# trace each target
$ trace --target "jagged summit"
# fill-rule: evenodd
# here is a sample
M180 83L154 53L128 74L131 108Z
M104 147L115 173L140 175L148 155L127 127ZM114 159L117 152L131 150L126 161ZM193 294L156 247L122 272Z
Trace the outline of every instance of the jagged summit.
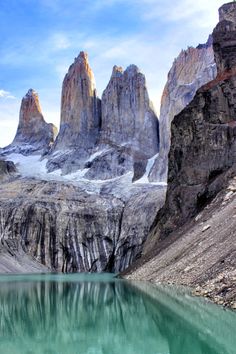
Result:
M162 95L160 113L160 152L154 164L149 177L150 181L166 181L168 169L168 154L170 146L171 132L171 123L175 115L179 113L185 107L186 107L193 98L198 88L199 88L204 84L214 79L216 75L216 66L214 60L214 56L212 44L212 36L210 35L206 43L199 45L195 48L190 46L186 50L182 50L179 55L175 60L168 74L168 79Z
M149 99L147 90L145 77L136 65L129 65L124 72L121 67L115 66L108 84L102 95L102 113L101 140L113 144L120 145L126 143L130 145L131 149L140 152L147 157L151 157L158 152L159 145L158 128L158 120L153 110L151 101Z
M97 140L100 123L100 101L97 96L96 91L94 75L88 61L88 54L82 51L70 67L64 79L62 87L61 104L61 117L60 130L53 150L72 148L80 148L85 150L93 147Z
M218 24L215 28L213 32L213 43L215 59L217 66L217 72L221 73L227 70L231 69L236 66L236 2L231 2L220 7L219 12L219 18L220 20Z
M26 98L27 97L37 96L36 95L38 96L38 94L34 89L30 88L24 97Z
M219 20L220 22L225 20L228 21L235 22L236 24L236 5L235 1L231 2L230 2L223 5L219 8Z
M97 97L94 76L88 61L88 56L85 52L81 52L70 67L64 79L62 89L60 130L49 159L47 166L49 171L61 168L64 174L81 169L89 169L85 174L85 178L92 179L108 179L117 177L133 170L136 159L144 161L143 174L148 159L157 153L159 148L158 121L148 95L145 77L136 65L131 65L125 70L116 64L113 68L110 80L102 96L102 101ZM94 160L89 157L96 155Z
M120 66L115 65L113 68L112 73L112 77L118 76L122 76L122 75L124 71L122 67Z
M44 119L40 105L38 93L34 89L29 89L25 96L23 98L21 104L19 118L19 122L17 130L15 137L13 141L10 145L3 149L3 153L18 152L25 154L29 154L33 152L38 151L44 152L48 150L54 141L57 133L57 128L52 124L48 124Z

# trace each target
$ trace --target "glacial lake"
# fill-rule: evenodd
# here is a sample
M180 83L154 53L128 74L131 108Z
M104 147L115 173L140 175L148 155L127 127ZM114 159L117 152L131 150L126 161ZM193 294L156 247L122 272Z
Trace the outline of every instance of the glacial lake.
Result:
M135 354L236 354L236 313L207 302L203 299L190 296L187 292L169 287L156 286L143 282L131 282L117 279L108 274L99 275L87 274L56 275L48 274L44 275L0 275L0 354Z

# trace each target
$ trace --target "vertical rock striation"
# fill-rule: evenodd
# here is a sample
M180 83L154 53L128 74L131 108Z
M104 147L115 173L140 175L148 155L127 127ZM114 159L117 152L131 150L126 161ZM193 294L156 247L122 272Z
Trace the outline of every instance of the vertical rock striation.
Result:
M19 152L25 154L29 154L36 151L46 151L50 148L54 141L57 133L57 128L53 124L49 124L45 122L40 106L38 94L31 88L27 93L22 100L20 109L19 122L16 134L12 144L3 149L3 153L15 152Z
M130 65L125 71L120 67L114 66L111 78L102 96L102 116L101 139L103 143L107 143L113 145L127 145L134 151L141 153L148 158L154 155L158 152L159 145L158 120L148 96L145 77L135 65Z
M236 171L236 78L235 55L235 36L236 10L236 3L225 4L220 9L220 22L213 32L213 44L218 71L217 78L200 88L191 103L173 119L171 132L172 136L169 158L168 188L165 206L158 214L156 220L156 225L150 238L148 248L152 247L152 240L156 241L159 237L163 237L187 221L203 208L216 194L224 185L228 176Z
M168 80L164 89L161 102L160 117L160 153L155 162L149 177L150 181L166 181L167 175L168 154L170 147L170 131L171 123L175 115L179 113L184 107L186 107L193 98L198 88L210 81L216 76L216 66L214 61L214 57L212 45L212 36L210 36L206 44L198 45L196 48L190 47L186 50L182 50L178 57L175 60L171 69L168 74Z
M23 253L52 270L62 272L98 272L105 271L118 272L128 267L134 259L140 255L143 244L147 236L149 228L153 221L158 208L163 205L163 195L162 191L154 188L149 190L142 190L134 195L127 204L110 194L98 195L86 193L76 186L56 181L42 181L26 179L11 179L0 184L0 253L5 254L11 253L20 258ZM0 179L1 177L1 163L0 165ZM4 172L7 167L3 166Z
M145 77L135 65L131 65L123 72L122 68L115 66L110 80L102 96L102 103L96 95L94 76L89 66L87 54L81 52L69 69L63 83L61 109L61 124L58 136L47 165L48 170L62 169L63 174L67 174L79 170L86 169L84 176L87 179L98 179L105 180L121 176L131 171L139 169L135 176L140 175L140 171L145 172L147 160L158 152L159 146L158 120L148 96Z
M89 65L88 59L88 55L81 51L79 55L70 67L64 79L62 87L61 104L61 117L60 130L55 145L54 150L61 149L75 149L73 148L88 149L93 148L98 138L100 123L100 101L97 96L96 92L94 75Z

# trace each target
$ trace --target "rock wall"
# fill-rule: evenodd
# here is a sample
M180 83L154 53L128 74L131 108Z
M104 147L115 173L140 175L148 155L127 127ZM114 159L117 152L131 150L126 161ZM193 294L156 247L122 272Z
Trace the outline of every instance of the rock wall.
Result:
M4 153L16 152L24 154L30 154L35 151L44 152L48 151L55 139L57 132L57 128L53 124L49 124L45 122L40 105L39 100L38 94L31 88L23 98L21 104L19 118L19 122L16 134L14 139L12 143L1 151Z
M86 150L94 147L98 137L101 116L100 101L96 93L95 81L93 73L89 65L88 56L85 52L80 52L79 56L75 58L74 62L70 67L64 79L62 87L61 104L61 115L60 130L53 150L64 149L71 149L78 148Z
M119 177L134 170L134 165L138 163L146 166L147 160L158 152L159 144L158 120L148 96L145 77L135 65L131 65L123 72L122 68L115 66L110 80L103 93L101 103L96 94L94 76L88 62L88 55L82 52L71 66L63 82L61 110L61 126L56 142L51 150L47 167L49 172L61 168L63 175L79 170L86 169L85 178L103 180ZM145 167L142 172L145 173Z
M231 60L231 50L235 50L234 44L235 34L234 29L236 2L230 5L233 22L227 25L232 31L227 31L228 42L218 40L225 37L225 21L221 11L225 10L225 5L219 10L221 14L221 21L213 32L213 47L217 48L216 55L217 66L219 70L216 79L200 88L191 103L173 119L171 133L171 146L169 156L169 166L167 196L165 206L158 214L156 220L156 226L149 238L155 242L160 237L164 237L191 218L205 206L225 184L230 171L234 174L236 157L236 68ZM229 60L223 58L223 63L219 63L219 53L223 53L226 44ZM224 62L228 62L225 68ZM148 249L152 243L150 240Z
M113 145L122 145L126 144L132 150L149 158L157 153L159 145L158 120L148 96L145 77L135 65L130 65L125 71L120 67L114 66L111 78L102 96L102 115L101 138L101 142Z
M215 78L216 74L216 66L214 60L214 55L212 45L212 36L210 36L206 44L198 45L196 48L190 47L186 50L182 50L178 57L174 62L171 69L168 74L168 79L164 89L161 102L160 117L160 152L154 164L149 176L150 181L166 181L167 177L168 154L170 149L171 129L171 123L175 115L188 105L193 98L198 88Z
M222 72L236 66L236 7L233 1L224 5L219 9L219 13L220 21L214 30L213 37L214 35L214 44L213 42L215 56L215 60L217 65L217 69L218 73Z
M126 268L140 255L143 244L147 236L149 227L153 220L158 209L164 204L164 193L160 190L155 189L147 191L142 189L127 203L111 195L102 195L88 194L72 184L67 184L60 182L50 182L27 179L14 179L0 184L0 234L1 244L5 244L12 253L17 256L20 251L51 270L62 272L98 272L105 271L118 272ZM133 220L138 220L137 226Z

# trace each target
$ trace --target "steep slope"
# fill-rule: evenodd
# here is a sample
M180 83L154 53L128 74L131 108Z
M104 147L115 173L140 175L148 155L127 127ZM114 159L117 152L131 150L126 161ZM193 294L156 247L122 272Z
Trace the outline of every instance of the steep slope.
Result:
M168 75L168 79L163 92L162 96L159 123L160 121L160 152L154 164L149 176L150 181L166 181L167 177L168 154L170 149L171 129L171 123L175 115L188 105L193 98L198 88L215 78L216 74L216 66L214 60L214 56L212 44L212 36L209 36L207 43L198 45L196 48L190 47L186 50L182 50L178 57L176 58Z
M74 183L68 183L57 181L48 181L26 178L13 178L0 184L0 230L1 242L8 246L7 256L9 250L17 257L21 252L52 270L64 272L81 272L90 271L94 272L107 271L117 272L125 269L139 256L150 226L158 209L163 205L164 199L163 190L155 188L142 188L134 193L128 203L111 195L89 194L82 190ZM143 211L143 202L146 206ZM4 254L3 249L0 258Z
M235 235L236 223L236 217L235 213L236 203L236 179L229 179L227 188L218 195L197 217L187 224L168 236L165 240L160 241L154 252L131 269L131 274L127 275L127 279L146 280L153 282L176 283L193 287L196 289L195 293L206 296L220 304L225 304L236 308L236 239Z
M85 52L80 52L79 56L78 56L70 67L64 79L62 87L61 106L61 115L60 130L53 150L63 149L78 148L88 149L93 147L97 141L100 124L100 101L97 97L96 92L95 81L93 73L89 65L88 56Z
M134 171L134 180L142 176L145 172L148 158L150 158L158 152L159 146L158 120L148 96L145 77L135 65L130 65L125 71L120 67L114 66L111 78L102 96L102 110L101 129L98 149L102 150L100 155L89 164L89 170L84 177L91 179L108 179L120 176L130 171Z
M49 161L47 165L49 171L61 168L63 173L67 174L84 167L84 163L88 158L98 139L101 120L101 101L97 96L96 91L94 75L88 61L88 55L84 52L80 52L79 56L75 58L74 62L70 67L63 81L61 99L61 116L59 133L51 151Z
M102 113L101 142L113 145L120 145L125 144L138 153L150 158L158 152L159 137L158 134L158 120L148 96L145 77L135 65L130 65L124 72L122 68L114 66L111 78L102 96Z
M16 171L16 167L12 161L0 160L0 181L4 179L9 178L9 176L15 174L17 170Z
M235 288L233 284L235 277L235 244L236 240L234 216L235 200L234 196L235 186L232 182L222 204L209 204L219 191L226 188L229 178L236 174L236 80L235 54L236 14L236 2L222 5L220 9L220 21L213 32L213 43L218 73L216 79L199 89L191 103L179 114L174 119L172 123L167 195L165 205L158 213L152 231L147 239L144 251L148 257L156 256L149 265L147 273L155 279L173 279L171 273L175 267L179 271L176 275L175 282L193 285L214 278L213 282L225 272L230 271L231 277L229 281L232 285L233 296L235 299ZM192 219L203 210L206 223L195 228ZM227 206L225 202L232 196L232 202ZM208 214L209 207L213 211ZM161 248L162 256L158 253ZM176 241L171 246L172 240Z
M57 132L57 128L53 124L49 124L45 122L40 106L38 94L31 88L23 98L21 104L19 118L19 122L17 130L15 137L13 141L10 145L0 151L2 152L0 153L7 154L14 152L23 154L27 155L35 152L42 153L47 152L53 143L55 139Z
M91 180L106 180L118 177L135 170L135 176L142 176L145 172L147 160L158 152L159 146L158 120L148 96L145 77L135 65L131 65L123 72L122 68L115 66L110 80L102 96L102 102L97 98L96 93L94 76L88 62L88 55L82 51L71 66L63 82L62 93L60 130L55 143L48 157L47 167L49 172L60 169L63 175L83 169L85 178Z

